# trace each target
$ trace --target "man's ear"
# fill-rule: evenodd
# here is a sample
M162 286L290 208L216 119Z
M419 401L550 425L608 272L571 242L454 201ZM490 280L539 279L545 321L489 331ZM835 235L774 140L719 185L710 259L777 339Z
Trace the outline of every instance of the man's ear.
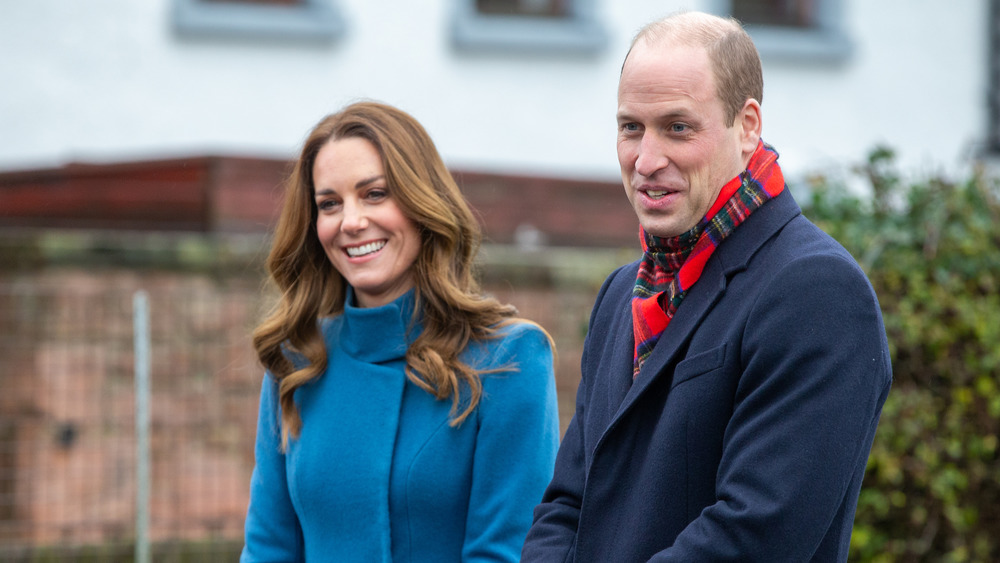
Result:
M762 124L762 118L760 102L750 97L745 103L743 107L737 115L734 125L740 128L741 146L743 155L746 159L755 151L761 138Z

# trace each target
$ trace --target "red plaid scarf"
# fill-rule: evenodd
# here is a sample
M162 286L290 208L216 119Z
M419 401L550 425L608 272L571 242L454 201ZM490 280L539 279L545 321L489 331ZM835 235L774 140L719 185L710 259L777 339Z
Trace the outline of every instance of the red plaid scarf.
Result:
M640 229L643 256L632 297L632 311L634 334L634 364L633 378L637 376L643 363L672 318L686 293L699 278L707 261L718 245L755 210L785 189L783 176L777 162L778 155L774 149L761 141L751 158L745 171L727 183L706 215L693 229L676 237L662 238L654 236Z

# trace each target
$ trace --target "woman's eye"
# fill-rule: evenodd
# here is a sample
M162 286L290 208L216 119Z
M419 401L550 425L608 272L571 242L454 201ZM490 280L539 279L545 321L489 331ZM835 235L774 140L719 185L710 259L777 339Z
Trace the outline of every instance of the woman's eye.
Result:
M322 211L331 211L339 206L339 202L334 200L322 200L317 203L318 209Z
M373 188L365 194L367 199L374 201L379 201L388 197L388 192L386 189L378 188Z

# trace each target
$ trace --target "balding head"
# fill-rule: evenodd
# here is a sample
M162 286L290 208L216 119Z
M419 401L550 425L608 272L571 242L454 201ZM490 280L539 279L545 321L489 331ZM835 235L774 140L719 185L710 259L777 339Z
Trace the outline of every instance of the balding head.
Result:
M699 12L681 12L653 22L643 27L633 39L629 53L639 42L652 49L679 46L699 47L705 49L711 62L718 94L724 108L727 127L732 124L747 100L751 98L762 104L763 82L761 64L758 52L750 37L736 19L724 18Z

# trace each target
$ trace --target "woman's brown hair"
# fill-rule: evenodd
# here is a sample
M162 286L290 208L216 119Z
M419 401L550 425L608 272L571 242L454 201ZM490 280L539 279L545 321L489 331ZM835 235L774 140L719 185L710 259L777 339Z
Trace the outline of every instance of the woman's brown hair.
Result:
M515 309L481 293L472 268L481 240L480 227L425 129L411 115L391 106L374 102L358 102L322 119L311 131L285 187L284 201L266 266L281 296L273 311L254 331L253 344L260 360L278 382L283 448L291 435L297 438L302 422L293 398L294 390L325 373L327 356L317 319L342 313L347 291L346 281L329 261L317 238L313 174L315 158L325 143L344 138L364 138L373 144L381 157L389 192L406 216L416 224L421 235L421 250L412 268L417 306L423 320L423 331L406 352L406 375L412 382L439 399L452 398L452 426L460 424L475 410L483 391L479 372L459 360L459 354L471 341L493 337L497 329L514 320ZM468 392L467 398L462 394L463 382Z

